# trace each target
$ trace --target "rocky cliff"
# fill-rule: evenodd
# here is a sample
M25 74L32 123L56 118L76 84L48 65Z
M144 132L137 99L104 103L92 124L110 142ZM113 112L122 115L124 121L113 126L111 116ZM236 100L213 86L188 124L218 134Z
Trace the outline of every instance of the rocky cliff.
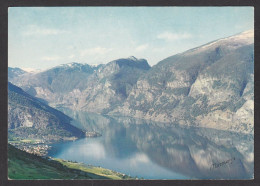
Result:
M138 81L131 91L123 106L117 108L109 113L131 116L159 121L171 122L188 125L193 125L226 130L249 132L253 132L254 96L254 36L253 31L248 31L237 35L215 41L180 54L172 56L163 60L153 67L143 76Z
M58 66L36 74L25 74L24 76L20 76L12 81L13 83L22 88L31 95L48 101L50 105L68 107L74 109L102 113L106 113L124 102L139 77L140 76L150 69L150 67L145 59L136 59L134 56L129 58L115 60L105 65L94 66L90 66L86 64L72 63Z

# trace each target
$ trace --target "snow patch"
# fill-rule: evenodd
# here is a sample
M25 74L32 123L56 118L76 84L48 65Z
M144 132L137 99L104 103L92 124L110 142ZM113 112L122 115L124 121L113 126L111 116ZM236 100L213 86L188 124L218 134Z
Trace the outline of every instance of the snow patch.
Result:
M208 49L212 47L212 48L216 46L217 45L221 45L226 47L230 49L236 49L240 47L245 45L249 45L254 43L254 30L249 30L244 32L243 32L239 34L221 39L218 40L207 44L197 48L193 49L192 48L188 54L188 55L196 53L201 52Z
M85 65L81 63L71 62L72 63L62 64L57 66L57 67L61 67L65 68L70 67L79 67Z
M23 70L29 73L38 73L42 71L41 69L27 68L20 68Z

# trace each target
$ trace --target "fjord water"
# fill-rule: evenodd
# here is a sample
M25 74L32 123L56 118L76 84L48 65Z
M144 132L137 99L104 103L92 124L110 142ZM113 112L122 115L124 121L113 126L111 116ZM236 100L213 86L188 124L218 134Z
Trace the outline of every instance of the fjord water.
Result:
M178 125L153 122L148 121L122 117L111 117L90 113L74 111L68 109L60 108L59 109L74 119L73 124L78 127L87 131L95 131L101 133L102 137L92 138L85 138L74 141L54 144L48 155L54 157L102 167L117 171L132 176L147 179L248 179L253 178L254 166L254 142L253 135L236 133L212 129L189 127L182 127Z

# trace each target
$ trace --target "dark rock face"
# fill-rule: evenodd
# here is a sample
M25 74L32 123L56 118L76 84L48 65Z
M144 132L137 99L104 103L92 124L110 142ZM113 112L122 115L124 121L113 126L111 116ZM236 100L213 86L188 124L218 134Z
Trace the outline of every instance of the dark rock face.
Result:
M70 124L71 118L67 116L61 112L57 110L52 108L29 95L20 88L8 82L8 128L11 133L17 136L24 138L37 138L43 139L47 141L52 141L63 140L67 138L74 137L83 137L85 133Z

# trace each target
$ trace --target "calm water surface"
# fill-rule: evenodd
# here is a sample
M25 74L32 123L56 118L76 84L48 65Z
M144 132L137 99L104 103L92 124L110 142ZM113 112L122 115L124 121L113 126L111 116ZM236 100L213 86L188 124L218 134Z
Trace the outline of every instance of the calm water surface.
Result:
M82 129L89 131L95 131L101 133L102 137L92 138L85 138L70 142L65 142L51 145L53 147L49 152L49 156L85 163L110 169L135 177L150 179L248 179L253 177L254 165L254 160L253 135L248 135L203 128L189 128L171 124L165 124L129 118L118 117L116 118L83 112L78 112L60 108L66 114L74 118L73 124Z

